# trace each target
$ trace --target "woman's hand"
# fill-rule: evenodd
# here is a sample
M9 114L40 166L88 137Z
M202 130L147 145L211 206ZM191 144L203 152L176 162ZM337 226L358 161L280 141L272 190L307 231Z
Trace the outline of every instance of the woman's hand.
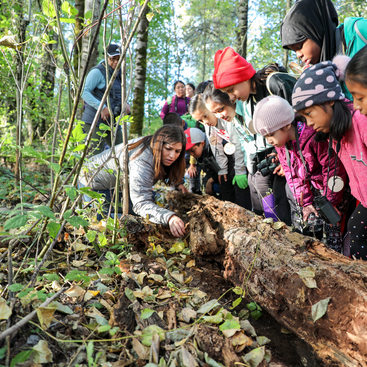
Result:
M169 223L170 230L173 236L178 237L182 237L185 233L185 225L184 223L178 216L174 215L169 219L168 225Z
M206 194L211 195L213 192L213 186L214 180L213 178L209 178L206 184L205 189Z
M192 178L196 176L197 174L197 170L196 165L192 164L191 163L187 171L190 177Z
M189 192L188 189L183 185L185 184L181 184L177 186L177 190L178 189L184 194L188 193Z
M101 119L107 121L110 116L109 110L108 107L105 107L101 112Z
M303 207L303 220L306 221L307 221L310 214L313 213L318 217L319 215L317 211L314 207L313 205L309 205L305 207Z

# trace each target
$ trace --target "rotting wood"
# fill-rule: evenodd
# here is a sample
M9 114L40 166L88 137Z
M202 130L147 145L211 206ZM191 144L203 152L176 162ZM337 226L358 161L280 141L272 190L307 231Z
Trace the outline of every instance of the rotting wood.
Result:
M325 247L322 243L293 232L285 226L280 229L274 229L272 225L264 222L262 218L232 203L220 201L212 197L206 196L202 197L194 195L184 196L179 193L170 193L167 198L172 209L179 210L182 217L190 223L190 240L192 252L197 256L202 256L220 258L219 254L223 252L224 276L235 285L243 287L249 295L278 321L313 347L319 359L327 366L367 367L367 263L360 261L354 261ZM331 297L326 314L314 323L311 316L311 306L328 297ZM314 271L317 288L308 288L298 273L308 267Z

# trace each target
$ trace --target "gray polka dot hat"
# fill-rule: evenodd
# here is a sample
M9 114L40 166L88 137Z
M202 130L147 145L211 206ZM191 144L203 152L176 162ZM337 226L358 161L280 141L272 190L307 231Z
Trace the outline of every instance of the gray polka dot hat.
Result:
M292 95L292 104L295 111L299 111L314 105L319 105L329 101L342 100L345 98L340 84L338 80L339 71L336 65L330 61L324 61L307 68L301 75L294 87Z

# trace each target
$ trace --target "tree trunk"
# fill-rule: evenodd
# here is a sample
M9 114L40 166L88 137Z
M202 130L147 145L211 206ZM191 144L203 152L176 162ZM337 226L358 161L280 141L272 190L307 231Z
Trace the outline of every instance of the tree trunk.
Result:
M90 47L91 40L92 40L95 33L95 27L93 27L82 37L82 49L80 63L80 71L79 75L82 75L84 69L87 63L88 51ZM100 13L101 4L100 0L85 0L84 14L91 11L93 15L91 22L93 23L97 21L99 17ZM97 64L98 54L98 50L99 38L97 37L92 54L91 55L90 60L88 66L88 71Z
M79 71L80 65L79 60L80 62L80 56L82 52L82 40L81 35L83 30L83 26L85 10L85 0L76 0L75 3L75 7L78 11L78 16L77 14L76 21L74 31L76 41L78 39L74 47L73 54L73 66L78 80L80 75Z
M242 0L239 2L238 13L239 26L238 41L238 48L239 52L238 52L242 57L246 58L247 54L247 43L248 21L248 10L249 0Z
M144 118L145 87L147 66L147 58L148 38L149 22L146 16L150 10L147 5L143 14L137 30L135 72L134 96L132 108L132 118L133 120L130 129L130 134L140 136L142 133Z
M367 263L362 261L354 261L327 248L321 243L311 238L293 232L284 225L278 229L277 225L268 224L260 217L232 203L220 201L210 196L183 195L171 192L167 197L170 207L190 224L190 245L194 255L217 258L223 254L224 276L235 285L240 287L278 321L312 346L320 360L327 366L367 367ZM314 322L311 315L311 306L330 297L326 314Z

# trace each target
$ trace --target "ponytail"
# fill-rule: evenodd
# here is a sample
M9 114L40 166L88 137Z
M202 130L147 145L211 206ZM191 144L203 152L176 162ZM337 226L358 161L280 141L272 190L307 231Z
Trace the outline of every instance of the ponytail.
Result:
M330 123L330 127L329 136L336 140L336 141L340 141L351 126L352 122L352 117L350 109L348 107L347 103L341 100L335 100L333 107L333 115Z

